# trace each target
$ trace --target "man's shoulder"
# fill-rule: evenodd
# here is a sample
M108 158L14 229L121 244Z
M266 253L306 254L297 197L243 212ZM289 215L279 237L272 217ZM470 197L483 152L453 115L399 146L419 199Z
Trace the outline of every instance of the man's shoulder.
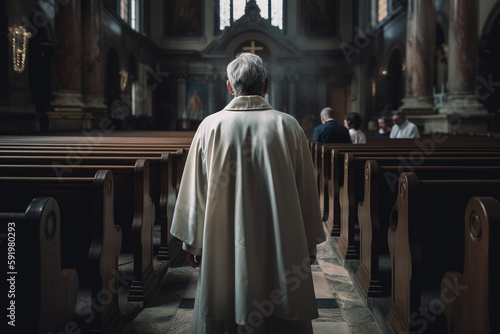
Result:
M326 127L330 129L334 129L345 133L349 133L349 130L343 125L333 120L331 121L327 121L329 122L324 123Z

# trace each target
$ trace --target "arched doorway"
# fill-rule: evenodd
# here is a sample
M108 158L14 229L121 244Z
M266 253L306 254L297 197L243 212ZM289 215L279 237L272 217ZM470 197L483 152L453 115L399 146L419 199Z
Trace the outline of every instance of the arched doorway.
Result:
M37 112L44 113L49 109L52 97L54 74L54 65L53 61L54 57L54 43L48 37L45 29L40 28L29 40L28 49L28 68L29 84L34 105ZM45 127L44 123L41 127Z
M123 95L120 86L120 82L121 78L120 73L120 61L117 53L112 47L108 52L107 61L105 68L105 96L106 104L110 112L110 117L117 128L121 128L123 119L125 119L130 113L130 108L126 101L122 97Z
M387 90L386 103L381 107L384 107L388 104L392 106L393 110L397 110L401 105L404 97L405 91L405 82L403 74L402 61L402 53L398 50L394 50L389 59L386 78L388 91Z

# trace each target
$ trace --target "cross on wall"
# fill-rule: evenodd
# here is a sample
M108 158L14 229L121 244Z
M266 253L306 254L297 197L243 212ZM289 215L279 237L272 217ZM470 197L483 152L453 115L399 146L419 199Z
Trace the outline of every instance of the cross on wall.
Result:
M260 51L264 50L264 47L258 46L260 47L256 47L255 45L255 41L252 40L250 46L244 47L241 49L244 51L249 51L253 54L255 54L255 51Z

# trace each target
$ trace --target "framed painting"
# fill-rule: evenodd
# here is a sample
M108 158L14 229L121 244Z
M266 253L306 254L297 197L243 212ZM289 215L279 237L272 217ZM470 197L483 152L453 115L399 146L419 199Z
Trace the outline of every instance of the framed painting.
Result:
M187 112L187 118L193 120L201 120L208 115L208 88L206 83L188 83L187 90L187 102L186 106Z
M164 0L165 8L165 33L167 37L192 38L198 38L202 36L203 6L202 0Z
M304 35L308 37L334 37L337 33L338 11L337 0L301 0L300 2L301 24Z

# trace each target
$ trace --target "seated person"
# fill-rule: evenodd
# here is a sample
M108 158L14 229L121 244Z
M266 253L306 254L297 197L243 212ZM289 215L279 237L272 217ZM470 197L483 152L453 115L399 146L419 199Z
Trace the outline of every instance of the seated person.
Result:
M364 133L360 130L361 124L362 122L360 114L356 112L351 112L346 115L344 122L345 127L348 129L352 144L366 144L366 137Z
M380 138L383 137L388 138L390 137L391 125L391 120L386 116L380 116L378 119L379 131L375 132L374 137Z
M322 124L316 127L315 127L312 140L323 144L332 143L351 143L351 139L348 131L345 127L338 123L334 119L334 112L332 108L326 107L320 112L320 117Z

